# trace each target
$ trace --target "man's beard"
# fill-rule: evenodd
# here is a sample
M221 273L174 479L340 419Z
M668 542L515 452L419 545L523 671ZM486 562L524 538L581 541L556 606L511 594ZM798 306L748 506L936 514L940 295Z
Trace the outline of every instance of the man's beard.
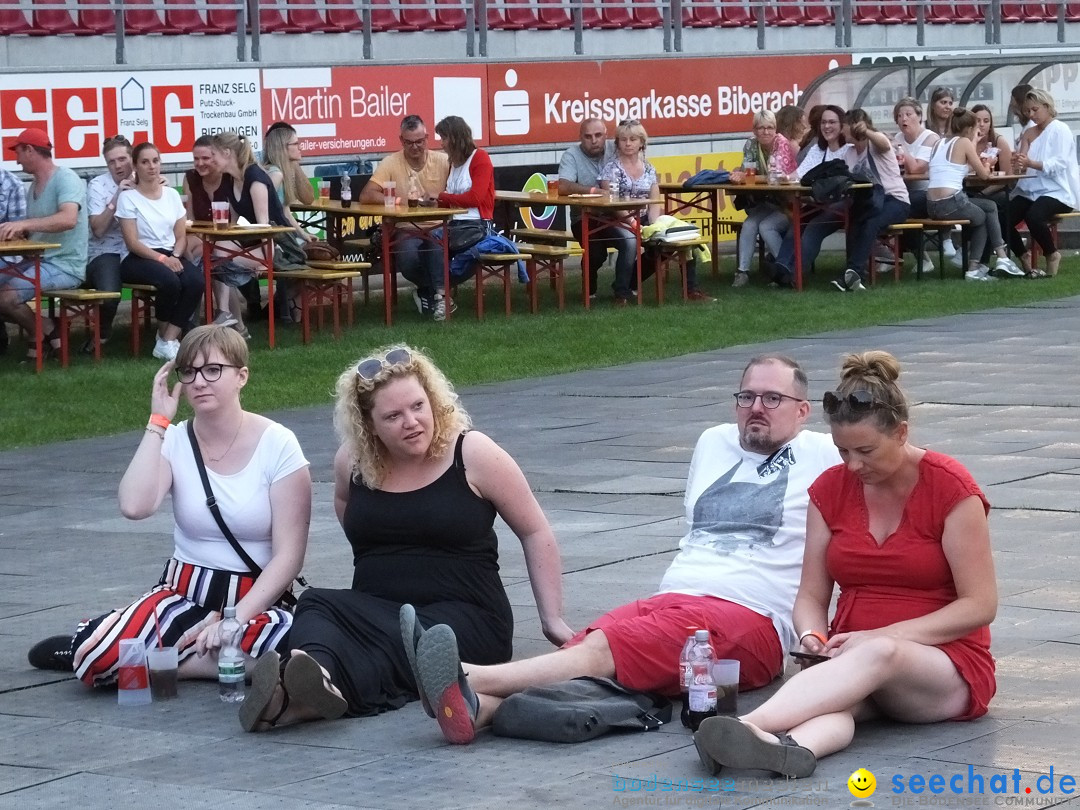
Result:
M769 455L779 447L772 437L771 430L768 426L757 423L743 427L740 436L740 442L743 449L764 455ZM761 428L757 430L750 430L753 428Z

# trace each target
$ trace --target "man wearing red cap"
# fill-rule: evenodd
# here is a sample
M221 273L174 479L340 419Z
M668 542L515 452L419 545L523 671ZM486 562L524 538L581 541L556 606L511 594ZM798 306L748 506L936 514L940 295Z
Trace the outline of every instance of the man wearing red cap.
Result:
M52 156L52 145L46 132L32 127L23 131L11 147L20 166L33 178L28 196L25 220L0 224L0 240L28 239L58 243L60 247L45 251L41 261L41 288L74 288L79 286L85 277L88 234L85 184L72 170L55 165ZM26 303L33 297L33 284L25 279L0 274L0 320L16 323L33 335L34 329L34 315ZM43 324L45 342L49 352L59 349L59 340L55 325L48 321ZM34 359L34 348L28 351L28 359Z

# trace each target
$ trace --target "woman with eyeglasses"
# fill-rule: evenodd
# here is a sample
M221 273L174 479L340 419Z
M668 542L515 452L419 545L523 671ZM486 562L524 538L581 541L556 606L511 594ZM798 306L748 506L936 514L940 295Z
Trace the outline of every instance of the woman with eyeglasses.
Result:
M846 357L837 389L824 395L823 409L844 464L825 471L811 487L802 578L792 614L802 653L825 657L788 680L767 702L740 718L708 718L694 737L703 764L715 772L721 767L766 769L792 778L812 775L818 759L849 746L857 722L882 717L908 723L972 720L985 714L996 689L989 625L997 612L997 592L987 518L989 504L969 472L953 458L909 443L908 402L897 384L900 368L894 356L880 350ZM831 626L827 616L835 582L841 589Z
M240 717L244 729L256 731L322 718L369 715L401 707L420 693L409 663L415 652L402 646L402 632L411 639L423 628L442 623L453 627L466 660L488 663L506 662L512 654L513 615L499 575L498 541L492 524L498 515L520 539L544 635L557 646L574 636L562 616L561 563L556 539L519 466L490 437L471 429L471 422L448 380L427 356L412 347L399 345L378 350L344 372L338 379L335 424L342 442L335 458L335 511L353 551L354 568L351 589L309 589L302 594L290 638L291 653L282 669L275 654L258 663Z
M180 343L180 336L193 316L205 289L203 272L184 256L187 232L186 211L178 193L172 188L161 183L161 155L153 144L143 143L135 147L132 155L135 181L133 187L122 192L118 199L116 214L128 252L121 263L121 278L126 283L156 286L155 309L159 325L153 356L166 361L175 359Z
M107 686L117 681L119 641L139 638L148 646L178 646L181 678L216 679L222 608L232 606L245 630L241 645L249 661L273 650L286 639L292 620L286 595L303 564L310 520L311 480L307 462L292 430L243 408L239 396L249 380L247 344L239 334L225 327L209 325L195 328L183 339L175 362L168 362L156 372L151 391L151 416L119 487L120 510L130 520L142 520L155 514L169 495L174 518L173 551L156 586L130 604L79 625L74 635L55 636L37 644L29 653L31 665L75 673L87 686ZM225 537L210 510L194 453L196 443L224 522L243 551L260 570L256 572ZM182 396L192 411L190 419L173 424Z

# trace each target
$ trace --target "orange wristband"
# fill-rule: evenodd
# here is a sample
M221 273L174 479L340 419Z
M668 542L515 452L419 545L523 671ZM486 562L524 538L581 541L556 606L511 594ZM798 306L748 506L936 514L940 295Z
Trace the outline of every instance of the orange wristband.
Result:
M152 414L149 420L149 424L157 426L166 429L170 426L171 422L168 418L160 414Z
M822 645L827 644L828 640L824 635L816 631L811 630L803 633L799 636L800 643L808 636L812 636L818 640Z

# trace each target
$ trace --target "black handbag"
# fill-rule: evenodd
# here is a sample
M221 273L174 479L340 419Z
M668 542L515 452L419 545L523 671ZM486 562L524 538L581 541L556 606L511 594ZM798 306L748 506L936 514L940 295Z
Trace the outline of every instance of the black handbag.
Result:
M488 235L490 226L489 221L477 219L454 219L448 223L447 228L449 252L453 255L463 252L473 247Z
M214 519L225 538L239 557L248 567L253 578L258 578L263 570L250 556L235 537L223 519L210 483L197 439L194 431L193 420L188 420L187 425L187 433L193 452L194 457L206 497L206 504ZM277 600L289 608L294 609L297 603L297 599L290 590L285 590ZM307 581L301 576L297 576L295 581L303 587L307 587Z
M492 733L501 736L551 742L580 742L590 740L614 730L651 731L671 721L672 707L670 700L656 694L631 690L611 679L592 677L581 677L564 682L529 688L508 697L500 704L493 717Z

